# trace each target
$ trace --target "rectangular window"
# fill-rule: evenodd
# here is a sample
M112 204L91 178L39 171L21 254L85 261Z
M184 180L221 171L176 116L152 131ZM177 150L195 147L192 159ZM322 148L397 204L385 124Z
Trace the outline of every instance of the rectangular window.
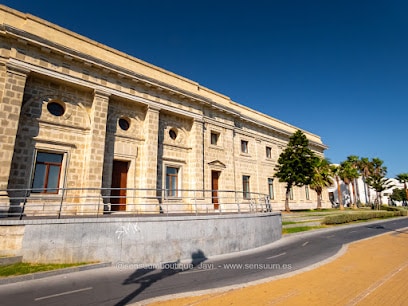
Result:
M42 152L38 152L36 159L33 179L32 186L33 190L31 191L34 193L50 193L54 194L58 193L58 187L59 189L61 170L62 166L63 154L48 153Z
M212 132L211 133L211 145L216 145L218 144L219 134L220 133Z
M166 195L169 197L176 197L178 194L178 177L179 169L174 167L166 167Z
M268 178L268 189L269 197L272 201L274 198L274 193L273 182L273 178Z
M244 153L248 153L248 141L242 140L241 141L241 152Z
M269 159L270 159L272 154L271 153L271 147L266 147L266 158Z
M290 200L293 200L293 187L292 189L291 187L289 196Z
M243 198L246 199L250 199L250 176L243 176Z
M305 190L306 200L310 200L309 188L310 187L306 185L305 188Z

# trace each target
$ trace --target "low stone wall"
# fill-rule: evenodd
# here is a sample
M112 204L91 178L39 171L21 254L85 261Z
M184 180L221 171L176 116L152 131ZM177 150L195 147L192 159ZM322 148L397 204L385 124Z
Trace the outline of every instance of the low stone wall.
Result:
M21 245L21 249L13 255L23 256L23 262L44 263L66 263L98 261L103 262L138 264L151 264L167 262L183 261L246 250L268 244L281 238L282 225L280 211L260 214L241 214L201 216L160 216L120 217L48 220L0 220L0 232L12 226L24 227L24 234ZM14 239L12 235L5 239Z
M0 219L0 257L9 256L14 256L19 254L22 248L22 242L24 237L25 229L25 225L3 225L1 221L4 221L4 219Z

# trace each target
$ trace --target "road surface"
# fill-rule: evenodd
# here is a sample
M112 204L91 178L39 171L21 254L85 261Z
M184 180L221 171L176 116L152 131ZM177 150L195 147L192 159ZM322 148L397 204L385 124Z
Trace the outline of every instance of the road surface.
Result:
M372 222L345 226L287 236L276 242L258 249L225 256L219 256L203 260L195 259L191 262L173 263L167 263L162 270L157 266L146 267L135 263L119 263L117 266L78 272L0 286L0 305L124 305L159 296L184 292L216 288L254 281L298 270L323 261L336 254L344 244L381 234L394 231L408 226L408 217L401 218L378 222Z

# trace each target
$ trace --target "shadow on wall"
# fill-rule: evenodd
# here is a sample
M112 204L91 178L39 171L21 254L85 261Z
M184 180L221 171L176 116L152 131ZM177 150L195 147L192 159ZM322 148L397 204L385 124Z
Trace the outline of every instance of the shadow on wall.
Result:
M119 306L126 305L145 290L153 284L165 278L170 277L176 274L184 271L193 269L201 263L207 260L203 251L197 249L197 252L193 252L191 256L192 260L190 264L181 264L179 260L174 262L162 263L155 265L145 265L145 267L138 269L129 276L122 284L124 285L137 284L141 285L134 291L115 304L115 306Z

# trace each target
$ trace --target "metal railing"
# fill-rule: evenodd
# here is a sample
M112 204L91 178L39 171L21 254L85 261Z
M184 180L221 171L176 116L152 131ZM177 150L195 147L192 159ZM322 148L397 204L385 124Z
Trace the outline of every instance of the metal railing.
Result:
M250 213L261 213L273 211L267 194L225 190L194 190L180 189L174 190L156 189L108 188L60 188L58 189L16 189L0 190L0 217L6 217L19 219L36 217L47 218L95 217L149 215L155 214L160 216L169 215Z

